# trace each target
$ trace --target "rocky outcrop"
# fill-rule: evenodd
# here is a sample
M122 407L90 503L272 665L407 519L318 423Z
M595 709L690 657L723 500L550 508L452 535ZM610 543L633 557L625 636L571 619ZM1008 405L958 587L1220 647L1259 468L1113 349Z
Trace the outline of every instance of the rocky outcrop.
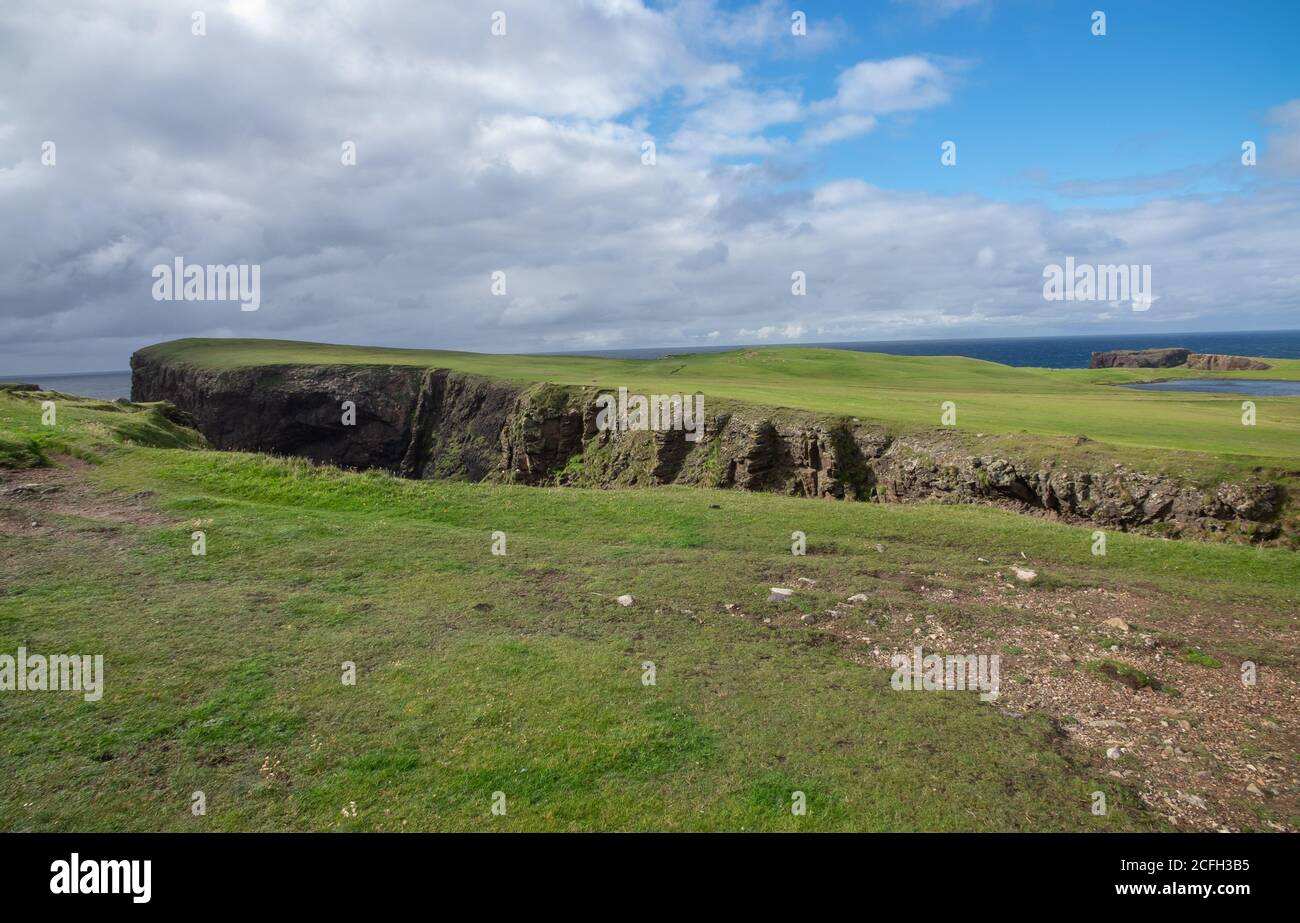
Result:
M1218 354L1202 354L1192 353L1187 357L1186 364L1189 369L1217 371L1264 370L1271 368L1270 364L1248 357L1235 356Z
M582 393L543 383L520 396L500 434L500 458L497 468L501 479L534 485L542 483L565 467L571 459L581 453L584 443L596 433L596 413L594 407L587 407Z
M1095 352L1091 354L1090 368L1166 368L1179 366L1186 362L1191 351L1184 348L1159 348L1154 349Z
M1183 348L1162 348L1155 349L1096 352L1091 353L1090 368L1169 368L1184 365L1189 369L1213 371L1265 370L1271 368L1270 364L1248 357L1193 353Z
M971 453L965 444L940 434L898 444L877 463L878 494L882 499L951 502L991 501L1056 515L1069 521L1088 522L1120 530L1145 529L1172 536L1188 533L1233 533L1255 540L1267 540L1280 535L1279 515L1286 501L1285 490L1273 483L1222 484L1210 489L1184 483L1172 478L1118 467L1101 471L1074 470L1053 465L1035 466L998 456Z
M458 373L401 366L263 366L223 370L200 369L158 361L143 351L132 356L132 399L140 402L166 400L192 416L195 426L213 448L298 456L347 468L385 470L408 477L446 477L479 480L498 467L498 436L522 388Z
M803 412L710 401L699 441L692 441L683 430L612 432L597 427L597 388L513 384L445 370L397 366L288 366L206 370L162 362L145 350L133 357L133 401L169 401L188 415L213 447L299 456L344 467L382 469L404 477L603 487L675 484L768 491L803 497L884 502L990 503L1120 530L1142 529L1169 535L1227 533L1264 541L1278 536L1285 492L1272 483L1224 484L1208 490L1163 476L1124 469L1078 470L1049 462L1037 465L979 449L977 439L948 429L895 435L879 426ZM349 401L355 419L345 425Z
M520 386L442 370L426 370L422 377L420 396L414 411L410 442L398 474L416 478L448 478L479 481L498 470L501 458L500 441L502 430L514 416L522 390Z

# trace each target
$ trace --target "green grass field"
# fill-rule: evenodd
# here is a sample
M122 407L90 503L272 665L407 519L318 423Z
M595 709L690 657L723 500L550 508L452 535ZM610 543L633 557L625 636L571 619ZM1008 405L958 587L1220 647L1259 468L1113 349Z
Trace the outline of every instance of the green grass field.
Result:
M1300 556L1284 550L1113 536L1108 557L1092 556L1090 532L985 507L889 506L674 488L594 491L408 481L244 454L199 451L156 410L61 399L57 428L41 427L37 399L0 393L0 463L9 485L46 474L59 489L41 501L0 494L0 652L104 653L107 691L97 704L72 693L0 692L0 830L1120 830L1168 828L1096 754L1068 745L1048 713L1011 716L967 693L893 692L888 671L862 661L853 643L798 621L863 591L872 602L844 616L853 631L870 631L873 619L1023 620L1014 606L950 605L894 580L901 573L959 589L990 578L987 562L1026 558L1042 573L1039 587L1015 591L1022 602L1069 588L1105 587L1133 594L1153 618L1224 609L1251 626L1293 627L1300 596ZM745 363L872 363L872 357L799 350L702 359L690 385L759 398ZM825 376L817 389L787 386L792 398L841 407L890 403ZM798 592L794 609L765 601L768 586L797 586L800 575L817 583ZM459 357L475 371L499 372L508 359ZM572 360L528 359L527 375L563 367ZM808 533L809 555L790 555L794 529ZM1094 817L1090 797L1106 791L1110 812ZM507 533L508 555L490 554L495 530ZM205 792L207 816L190 813L192 792ZM194 530L206 532L206 556L190 553ZM807 815L791 814L792 792L806 793ZM491 814L493 792L506 793L506 816ZM356 686L341 683L343 662L356 663ZM643 662L655 663L656 685L643 685ZM618 380L617 368L601 364L592 377Z
M909 357L814 348L775 347L644 360L620 360L567 356L519 356L321 345L286 341L186 339L149 347L148 352L167 360L209 369L271 364L373 364L442 367L512 381L623 387L642 393L702 392L709 397L855 417L901 431L938 427L944 400L956 403L960 431L1000 438L1005 448L1033 460L1057 459L1095 465L1121 462L1148 470L1175 473L1206 482L1236 477L1264 466L1273 477L1286 478L1300 457L1300 397L1256 399L1257 425L1242 426L1241 398L1229 395L1145 392L1117 387L1121 383L1160 379L1231 377L1300 379L1300 360L1270 360L1274 368L1259 372L1208 373L1176 369L1142 370L1059 370L1013 367L958 357ZM1077 436L1088 436L1092 444L1075 445ZM982 445L991 451L1000 447L995 439Z

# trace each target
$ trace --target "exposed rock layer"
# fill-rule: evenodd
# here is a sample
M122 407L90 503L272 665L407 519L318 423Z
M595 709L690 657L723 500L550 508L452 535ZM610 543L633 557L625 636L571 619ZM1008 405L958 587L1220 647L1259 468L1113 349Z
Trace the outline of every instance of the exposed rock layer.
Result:
M1265 370L1272 368L1270 364L1248 357L1235 356L1218 354L1199 354L1193 353L1188 356L1186 364L1189 369L1216 371Z
M1212 371L1264 370L1271 368L1269 364L1253 358L1218 354L1203 354L1193 353L1184 348L1158 348L1141 350L1120 350L1091 353L1090 368L1171 368L1185 365L1189 369Z
M394 366L281 366L214 371L164 363L144 351L133 356L133 401L168 400L190 415L213 447L300 456L344 467L383 469L405 477L503 481L536 485L637 486L669 483L778 492L798 496L877 501L991 502L1117 529L1155 529L1167 534L1227 532L1259 540L1278 537L1285 491L1271 483L1225 484L1209 489L1119 467L1102 471L1074 470L1052 464L1034 465L974 448L970 438L947 429L896 436L877 426L807 413L711 403L700 441L690 441L684 431L614 433L597 429L596 389L513 384L445 370ZM343 425L346 401L355 404L355 425Z
M1191 351L1184 348L1158 348L1141 350L1121 350L1101 352L1095 352L1091 354L1090 368L1168 368L1185 364Z

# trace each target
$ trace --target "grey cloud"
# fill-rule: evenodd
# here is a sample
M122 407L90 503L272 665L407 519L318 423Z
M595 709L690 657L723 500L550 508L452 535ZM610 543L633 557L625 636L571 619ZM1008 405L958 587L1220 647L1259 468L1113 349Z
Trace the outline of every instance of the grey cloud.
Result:
M727 245L721 241L717 241L713 246L699 250L695 253L678 261L677 268L690 272L698 271L725 264L727 260L729 251Z
M1005 331L1072 332L1097 323L1093 306L1042 301L1040 268L1067 255L1153 264L1159 301L1140 323L1185 316L1204 326L1239 323L1245 305L1252 326L1293 324L1298 195L1292 186L1259 182L1249 196L1175 198L1126 209L1054 211L1032 204L890 192L852 181L809 185L794 154L723 164L697 151L661 152L657 166L641 164L639 111L674 93L702 104L738 81L739 69L665 9L572 2L529 5L510 15L508 36L495 46L486 25L498 2L441 4L380 0L354 9L300 2L268 4L266 16L240 17L232 3L209 2L208 36L190 36L188 12L162 0L0 6L0 352L0 374L123 368L132 349L177 336L253 336L510 351L617 345L691 345L765 329L806 341ZM242 313L234 302L155 302L150 296L151 268L178 255L193 263L250 262L262 266L263 308ZM732 110L741 134L764 123L760 106ZM790 272L807 272L808 296L790 295ZM57 166L40 165L40 143L58 142ZM491 295L490 273L507 272L508 296ZM357 166L340 165L340 144L357 143ZM977 265L986 246L998 254L992 265Z

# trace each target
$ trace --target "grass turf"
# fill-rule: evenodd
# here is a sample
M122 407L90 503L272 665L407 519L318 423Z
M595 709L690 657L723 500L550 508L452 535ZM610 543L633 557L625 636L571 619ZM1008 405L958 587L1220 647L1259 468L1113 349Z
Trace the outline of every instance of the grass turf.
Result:
M1124 383L1173 378L1300 378L1300 360L1272 360L1271 370L1254 372L1198 372L1181 369L1058 370L1014 367L959 357L910 357L815 348L775 347L640 360L561 356L524 356L340 346L268 340L186 339L150 346L145 352L167 361L213 369L282 364L372 364L441 367L507 380L627 388L640 393L702 392L708 397L861 418L898 432L938 428L943 401L956 403L958 429L967 434L986 434L979 451L1004 451L1038 463L1053 460L1096 466L1121 462L1146 470L1172 472L1206 484L1258 472L1279 479L1291 479L1300 447L1300 397L1256 398L1257 424L1243 426L1240 395L1137 391L1117 386Z
M885 671L863 666L810 629L764 625L727 614L729 601L760 617L780 611L765 600L767 587L807 576L818 582L795 599L813 613L864 588L886 596L879 569L940 570L959 581L983 570L976 557L1028 554L1045 578L1203 599L1253 602L1263 620L1296 610L1300 568L1293 552L1112 536L1106 559L1091 556L1091 533L984 507L883 506L686 489L587 491L403 481L379 474L344 473L292 460L167 448L185 435L149 416L86 400L60 413L59 445L97 463L84 472L97 491L149 496L167 523L141 526L73 513L43 516L53 527L35 536L0 530L0 652L104 653L107 675L104 699L89 704L73 693L0 693L0 828L8 830L415 830L745 829L750 830L1153 829L1163 825L1103 768L1075 761L1045 717L1010 718L968 693L897 693ZM36 400L0 394L0 436L17 443L40 433ZM791 557L790 532L807 532L809 556ZM1090 792L1106 790L1111 813L1093 817ZM508 555L489 553L496 529L508 534ZM205 792L208 815L190 814L191 792ZM207 555L191 555L193 530L207 534ZM807 796L807 816L790 813L793 791ZM341 683L343 661L357 664L356 686ZM642 685L643 662L655 663L657 684ZM507 796L504 817L489 812L497 791ZM631 609L613 602L626 591L638 599Z

